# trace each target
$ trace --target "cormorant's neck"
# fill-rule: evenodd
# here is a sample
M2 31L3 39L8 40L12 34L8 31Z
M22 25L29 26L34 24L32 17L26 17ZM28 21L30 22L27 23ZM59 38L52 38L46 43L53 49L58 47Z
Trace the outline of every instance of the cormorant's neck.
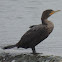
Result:
M42 19L41 17L42 24L47 25L48 20L46 19Z

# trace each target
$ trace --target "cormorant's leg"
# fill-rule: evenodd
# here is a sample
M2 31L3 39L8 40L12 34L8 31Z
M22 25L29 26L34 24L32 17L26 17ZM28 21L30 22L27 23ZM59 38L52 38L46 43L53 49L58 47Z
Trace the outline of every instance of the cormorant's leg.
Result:
M37 53L36 52L35 47L32 48L33 54Z

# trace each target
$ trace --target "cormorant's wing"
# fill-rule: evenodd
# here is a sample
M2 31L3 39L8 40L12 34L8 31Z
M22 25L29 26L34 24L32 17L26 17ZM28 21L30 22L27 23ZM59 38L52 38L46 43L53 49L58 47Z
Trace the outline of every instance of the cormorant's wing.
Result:
M43 36L45 32L44 27L43 25L38 25L34 27L33 27L24 34L21 39L18 43L19 47L20 45L24 46L27 46L28 48L28 44L29 46L32 42L33 43L37 42L41 40L41 36L43 39L42 35Z
M34 26L30 29L22 36L21 40L23 39L27 39L25 40L30 39L31 39L36 36L40 33L42 33L43 29L44 31L44 26L40 25L36 25Z

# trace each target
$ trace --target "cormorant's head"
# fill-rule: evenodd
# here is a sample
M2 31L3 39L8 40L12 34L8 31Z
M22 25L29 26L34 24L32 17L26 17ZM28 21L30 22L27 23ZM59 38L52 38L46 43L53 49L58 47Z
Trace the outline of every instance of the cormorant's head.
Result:
M49 17L53 14L59 11L61 10L59 10L55 11L50 9L49 10L45 10L42 15L41 19L43 20L48 18Z

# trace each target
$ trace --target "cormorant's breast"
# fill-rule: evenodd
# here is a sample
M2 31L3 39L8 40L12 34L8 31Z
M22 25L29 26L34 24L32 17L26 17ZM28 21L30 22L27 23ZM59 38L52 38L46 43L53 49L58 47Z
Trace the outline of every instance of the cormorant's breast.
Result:
M48 20L46 29L49 34L53 31L54 25L50 20L49 22Z

